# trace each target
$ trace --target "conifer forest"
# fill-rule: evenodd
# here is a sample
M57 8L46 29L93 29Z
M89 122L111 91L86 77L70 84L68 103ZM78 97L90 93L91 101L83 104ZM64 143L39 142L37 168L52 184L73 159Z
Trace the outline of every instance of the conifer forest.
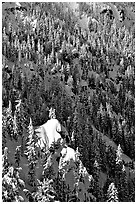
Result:
M2 2L2 9L2 202L135 202L135 2L70 2Z

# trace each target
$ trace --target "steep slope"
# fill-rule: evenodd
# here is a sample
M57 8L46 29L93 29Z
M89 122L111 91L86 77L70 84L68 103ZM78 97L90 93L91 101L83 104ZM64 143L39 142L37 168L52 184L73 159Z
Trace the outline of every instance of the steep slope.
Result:
M111 183L115 186L119 201L134 201L135 175L134 165L135 159L135 60L134 3L94 3L81 2L77 3L35 2L15 4L7 2L3 4L2 47L2 87L2 97L3 119L2 136L3 172L3 201L18 201L23 199L18 195L22 195L28 201L85 201L107 201L112 195L110 191ZM52 123L48 127L48 115L51 107L56 110L56 115L61 127L61 131L52 130ZM63 141L63 145L59 144L51 144L55 140L54 133ZM88 172L92 175L94 181L88 182ZM75 155L80 152L78 161L75 160ZM61 161L66 164L62 169ZM50 140L50 149L47 144ZM50 133L47 138L46 131ZM20 177L25 183L19 181ZM69 161L69 165L64 161ZM77 180L79 185L77 188Z

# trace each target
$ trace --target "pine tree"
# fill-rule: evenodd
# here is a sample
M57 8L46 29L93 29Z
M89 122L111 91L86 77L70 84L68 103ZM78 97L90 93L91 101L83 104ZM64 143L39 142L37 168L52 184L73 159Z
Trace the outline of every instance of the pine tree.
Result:
M8 149L6 146L4 149L4 153L2 157L2 176L4 176L8 171L10 163L9 162L8 157L9 151L8 153Z
M117 142L117 126L116 119L112 118L114 119L111 119L112 129L111 130L112 134L112 138L114 142Z
M119 121L118 120L118 124L117 135L117 143L121 144L121 145L124 150L124 145L123 136L123 132L122 127Z
M122 156L121 158L122 154L122 150L120 145L119 143L116 153L116 164L121 164L122 162Z
M106 201L109 202L119 202L118 197L118 193L114 183L111 183L109 186L107 193L108 200Z
M101 170L99 165L97 161L98 160L95 160L94 165L94 171L93 175L94 181L93 191L93 195L95 196L97 200L95 201L99 202L103 202L104 200L103 192L102 188L101 188L99 183L100 175L100 170Z
M34 130L32 123L32 119L30 117L30 121L28 129L28 138L26 140L26 147L25 154L27 157L29 164L28 169L29 167L28 178L29 183L35 190L37 181L36 174L36 167L38 160L39 155L38 152L39 152L38 149L38 143L37 145L38 138L35 133Z
M115 176L115 172L116 162L116 156L114 148L110 146L108 146L107 149L106 153L107 161L107 170L109 171L106 173L113 177Z
M3 138L7 139L5 138L10 138L12 140L14 138L13 123L12 107L11 101L9 101L9 107L3 111L3 129L2 131L4 136L3 137ZM5 140L3 144L3 146L5 142L6 144L6 140Z
M119 197L123 199L120 199L124 202L128 202L129 200L129 196L128 183L126 170L124 165L123 164L122 172L122 176L120 177L121 189L119 192Z
M17 166L18 168L20 163L21 152L20 147L22 146L17 146L14 157L15 157L15 163Z
M80 114L81 107L80 100L78 96L75 109L73 116L73 127L74 143L74 148L76 149L78 146L81 140L82 132L81 113Z
M107 167L108 169L107 164L108 164L107 160L106 149L106 145L104 141L100 138L99 141L99 149L100 151L101 165L103 173L105 170L107 173Z
M14 118L13 123L14 127L13 125L14 135L14 139L19 140L21 137L21 153L23 156L24 148L24 132L26 131L28 123L28 114L25 109L25 107L23 103L20 98L17 98L15 107Z
M115 176L115 183L118 190L118 193L119 201L124 202L128 202L129 200L129 195L128 186L127 177L124 164L123 165L122 154L122 150L119 144L116 154L116 161Z

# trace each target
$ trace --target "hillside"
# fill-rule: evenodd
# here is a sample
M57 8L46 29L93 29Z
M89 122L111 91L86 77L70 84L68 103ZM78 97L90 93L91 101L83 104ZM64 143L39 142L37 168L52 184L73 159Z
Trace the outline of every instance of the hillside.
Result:
M57 201L62 202L109 202L113 201L120 202L135 202L135 196L135 6L134 2L114 3L92 3L84 2L50 3L46 2L28 3L19 3L2 3L2 155L3 159L2 168L2 201L51 202ZM53 129L53 117L61 126L61 132ZM50 135L63 138L63 143L57 141L53 143ZM45 133L40 128L44 124L49 130ZM46 147L41 143L39 137L46 139ZM55 114L49 112L55 109Z

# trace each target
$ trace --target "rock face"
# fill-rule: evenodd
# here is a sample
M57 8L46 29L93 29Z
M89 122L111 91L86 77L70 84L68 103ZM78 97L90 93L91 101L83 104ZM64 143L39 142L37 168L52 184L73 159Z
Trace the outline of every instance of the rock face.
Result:
M74 149L70 148L71 147L66 146L66 148L63 148L61 152L61 160L62 158L63 162L68 162L66 161L70 162L71 160L76 161L76 155Z
M53 142L57 142L59 138L60 140L61 138L61 137L59 133L57 132L61 132L61 126L58 120L56 119L51 119L47 121L48 122L41 126L45 129L45 130L48 137L49 143L49 148Z
M43 148L46 146L47 151L51 146L51 145L53 142L57 142L60 138L61 141L62 138L60 134L58 133L61 132L61 125L57 119L51 119L49 120L44 124L37 129L35 130L37 135L38 135L39 139L38 144L39 142L40 147Z

